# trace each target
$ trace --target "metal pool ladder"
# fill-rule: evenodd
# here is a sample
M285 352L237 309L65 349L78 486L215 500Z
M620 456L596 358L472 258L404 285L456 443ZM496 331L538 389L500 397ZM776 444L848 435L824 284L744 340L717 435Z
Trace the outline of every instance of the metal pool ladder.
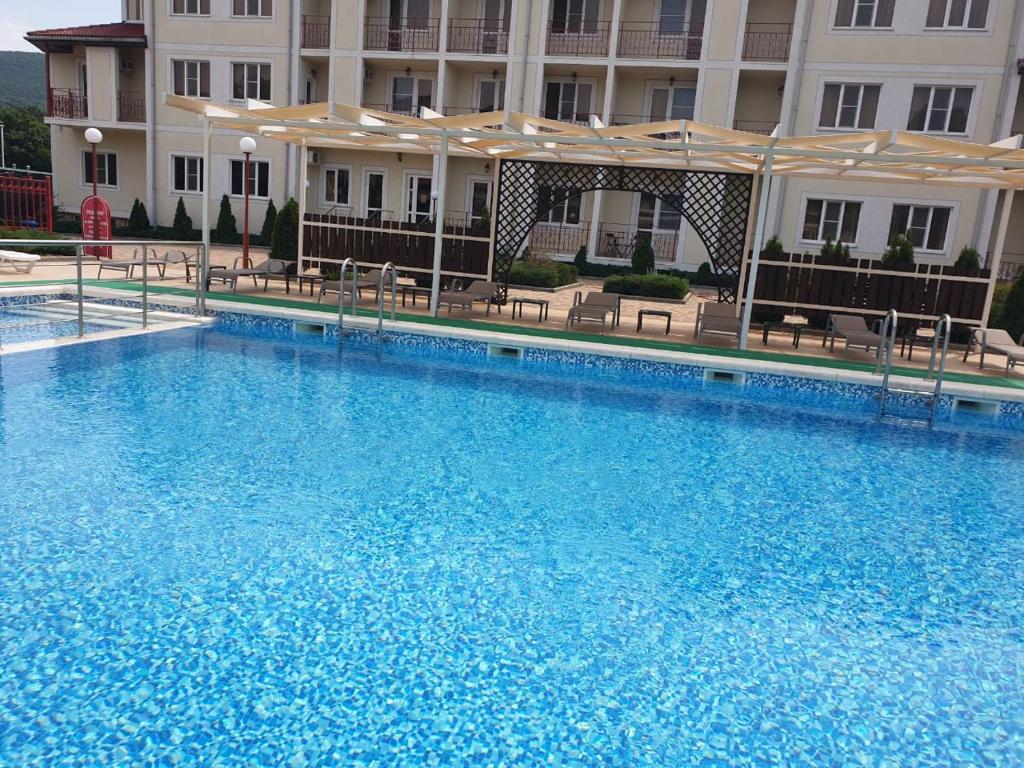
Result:
M377 350L379 354L384 338L383 322L384 318L384 290L387 277L390 273L391 279L391 300L390 319L394 323L396 316L397 271L395 265L391 262L387 262L381 270L378 288L378 320L377 343Z
M931 427L934 423L943 383L951 329L951 317L947 314L943 314L936 325L931 350L928 370L924 380L926 384L921 387L892 387L889 382L892 368L897 334L898 316L894 309L887 313L880 332L882 348L879 352L879 358L876 370L882 369L882 383L879 395L878 416L880 420L887 417L886 406L890 393L922 398L928 409L928 418L919 420Z
M352 293L351 314L356 317L357 311L358 271L356 263L352 258L346 258L341 264L339 278L339 302L338 325L338 341L340 346L342 344L343 332L343 323L345 303L344 299L346 274L350 265L352 272Z

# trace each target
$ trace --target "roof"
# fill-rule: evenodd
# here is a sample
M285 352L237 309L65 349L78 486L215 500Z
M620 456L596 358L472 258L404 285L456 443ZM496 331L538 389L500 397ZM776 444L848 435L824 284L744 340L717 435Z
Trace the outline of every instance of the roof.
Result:
M146 45L146 38L144 24L140 23L119 22L113 23L28 31L24 38L43 50L48 50L53 44L86 43L109 45Z
M756 174L769 168L774 175L966 188L1024 188L1024 152L1019 135L988 145L891 130L793 137L767 136L691 121L673 121L621 126L605 126L594 116L587 127L514 112L495 112L449 117L424 109L420 117L404 116L336 102L278 108L250 100L246 105L220 105L197 99L166 94L165 104L193 113L219 127L240 130L266 138L312 147L436 154L447 137L450 154L469 157L558 161Z

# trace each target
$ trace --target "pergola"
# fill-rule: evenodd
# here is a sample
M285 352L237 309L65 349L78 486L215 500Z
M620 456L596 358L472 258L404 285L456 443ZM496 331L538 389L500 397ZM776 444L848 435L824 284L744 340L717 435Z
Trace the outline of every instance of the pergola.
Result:
M210 141L212 127L236 130L300 146L300 222L305 222L307 154L309 148L359 150L426 154L438 157L436 193L445 200L448 157L472 157L496 161L519 160L751 175L751 199L758 198L756 210L751 206L743 252L752 256L742 261L739 278L742 325L741 347L745 349L754 301L742 301L743 294L752 298L764 239L772 178L782 176L914 185L929 187L1004 190L983 316L987 320L1003 251L1014 191L1024 186L1024 152L1019 135L987 145L891 130L791 137L765 136L687 120L607 127L594 116L587 127L509 111L446 117L423 107L420 117L393 114L335 102L280 108L249 100L244 106L215 104L200 99L165 95L166 104L196 114L204 123L203 233L209 239ZM436 311L441 275L443 216L435 216L432 308ZM300 254L304 227L300 226Z

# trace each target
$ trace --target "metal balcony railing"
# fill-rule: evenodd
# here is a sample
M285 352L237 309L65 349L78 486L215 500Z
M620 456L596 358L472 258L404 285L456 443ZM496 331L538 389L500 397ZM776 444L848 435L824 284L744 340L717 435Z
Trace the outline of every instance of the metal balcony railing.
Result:
M420 113L420 107L416 106L405 108L399 108L392 104L363 103L361 106L365 109L369 109L382 112L398 115L419 117Z
M743 60L770 61L788 62L792 35L792 25L787 23L750 23L746 25L742 55Z
M413 17L400 19L388 17L367 17L364 26L364 49L372 51L431 52L438 52L440 23L438 18Z
M311 49L326 49L330 47L330 15L302 15L301 20L301 47Z
M642 239L650 242L657 262L674 262L678 240L678 232L639 230L634 226L611 223L599 224L597 252L599 257L609 259L628 260L632 258L633 251Z
M77 89L68 89L50 88L47 99L47 115L53 117L71 119L86 119L88 115L87 99L84 93Z
M546 51L548 55L561 56L588 56L601 57L608 56L611 24L607 21L595 21L567 22L551 21L548 26Z
M777 121L763 121L735 120L733 124L733 129L764 135L770 135L774 130L777 125Z
M447 48L449 52L498 55L504 55L508 53L509 32L502 21L487 19L453 18L449 22Z
M617 52L619 57L656 59L669 58L687 60L697 60L701 57L704 22L680 23L652 22L623 22L619 31L618 48Z
M146 104L144 92L119 91L117 95L117 119L121 122L134 122L138 123L145 122L146 116Z
M582 247L587 245L590 226L586 221L575 225L571 224L541 222L536 224L530 232L529 239L529 246L531 254L575 254Z

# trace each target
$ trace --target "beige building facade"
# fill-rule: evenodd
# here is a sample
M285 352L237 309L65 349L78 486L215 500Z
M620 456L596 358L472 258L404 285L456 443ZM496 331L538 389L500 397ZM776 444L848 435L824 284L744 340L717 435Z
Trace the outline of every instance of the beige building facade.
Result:
M75 211L92 184L83 133L92 124L104 131L99 180L116 216L127 216L135 197L145 202L153 221L170 225L179 196L198 225L202 198L202 128L192 117L163 105L165 92L239 104L251 99L279 106L331 100L392 112L417 113L422 107L447 115L507 109L568 121L624 124L666 119L689 119L756 132L795 135L891 128L987 143L1024 129L1018 69L1024 7L1016 0L126 0L123 23L29 33L28 39L47 53L48 101L58 206ZM825 237L842 237L855 257L878 257L896 231L910 233L921 261L950 262L967 244L988 251L998 196L994 192L921 190L908 186L776 178L770 198L769 228L792 251L818 252ZM307 206L313 212L408 220L432 215L435 208L454 218L479 217L490 204L496 169L489 163L457 157L449 162L447 200L431 200L438 170L431 157L317 149L309 154ZM544 214L531 236L531 250L566 257L585 245L592 260L626 258L638 235L650 236L660 265L692 269L708 259L702 244L667 201L628 192L589 192ZM258 231L267 201L298 197L298 151L275 142L258 139L252 184L252 229ZM218 130L213 137L211 161L211 222L223 193L232 197L240 221L242 185L239 133ZM1006 261L1024 262L1024 208L1014 205Z

